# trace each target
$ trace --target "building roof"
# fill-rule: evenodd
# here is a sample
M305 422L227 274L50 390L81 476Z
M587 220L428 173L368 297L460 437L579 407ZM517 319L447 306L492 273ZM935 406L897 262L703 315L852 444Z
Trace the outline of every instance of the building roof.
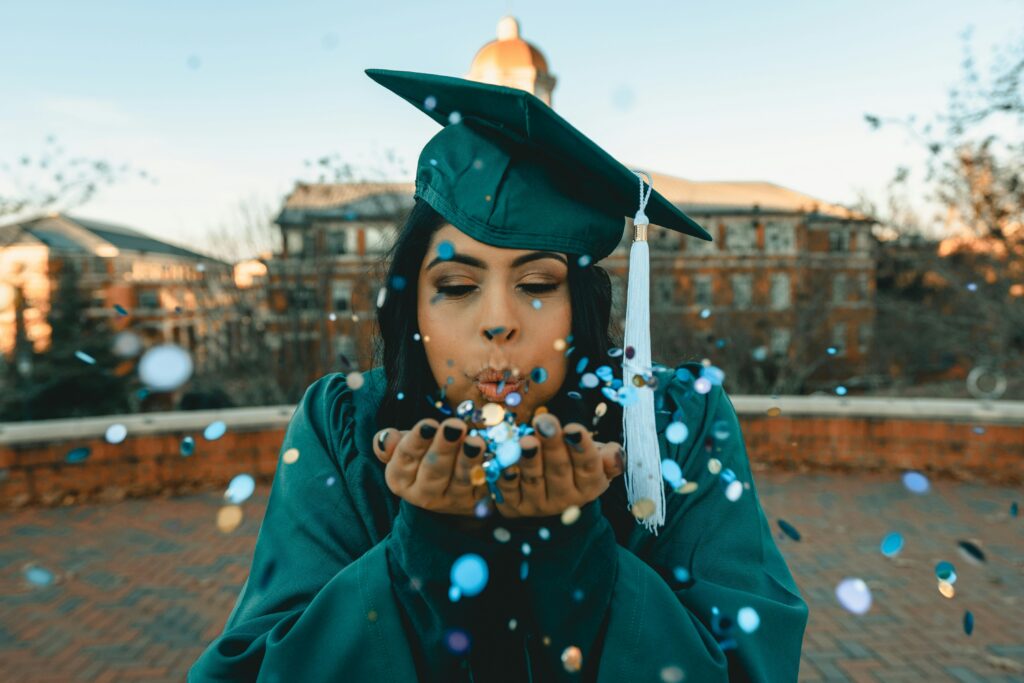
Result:
M64 214L51 214L0 227L0 246L15 243L42 243L57 252L103 255L116 253L112 247L119 251L170 255L190 259L200 259L229 265L224 262L197 252L162 241L129 227L94 220L75 217Z
M519 23L514 17L506 16L499 21L497 32L497 39L486 44L478 50L471 64L470 73L478 75L520 69L530 69L542 74L547 74L549 70L546 60L540 50L520 37Z
M372 218L391 218L412 206L415 187L413 183L400 182L304 183L299 182L286 199L284 206L275 222L281 225L305 223L309 218L349 220Z

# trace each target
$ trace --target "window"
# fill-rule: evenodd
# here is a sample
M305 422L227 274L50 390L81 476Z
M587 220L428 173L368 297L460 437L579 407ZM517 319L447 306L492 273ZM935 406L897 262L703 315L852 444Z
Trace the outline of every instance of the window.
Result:
M846 227L840 228L833 228L829 230L829 250L833 252L842 252L849 251L850 243L850 232Z
M847 327L845 322L837 322L833 324L832 331L832 344L837 350L837 356L846 356L846 341Z
M859 298L863 300L868 300L870 297L870 286L868 273L859 273L858 278Z
M335 280L332 283L332 294L331 298L333 310L339 312L347 312L350 306L352 291L352 285L351 281Z
M771 273L770 294L771 307L775 310L782 310L788 308L791 304L791 288L790 275L787 273Z
M703 307L711 306L713 303L713 298L712 275L694 275L695 301L696 305Z
M289 305L296 309L312 309L316 307L316 296L314 291L308 287L295 286L287 290Z
M327 252L331 255L338 255L347 253L346 242L346 230L335 230L327 233Z
M728 250L736 252L752 251L756 249L756 225L749 223L737 223L728 225L726 236L726 245Z
M679 250L682 234L672 230L664 230L660 229L649 232L649 246L652 251L657 251L674 252Z
M833 277L832 300L833 305L840 305L846 302L847 296L847 280L846 275L842 273L838 273Z
M733 305L735 309L750 309L752 301L752 274L732 274L731 279L733 294Z
M286 245L289 256L301 256L303 249L303 235L299 230L291 229L286 234Z
M675 282L671 273L665 273L653 279L652 303L654 307L661 308L669 308L673 306L675 302Z
M698 254L713 253L717 251L719 242L715 241L708 241L695 237L688 237L685 242L687 251L694 254ZM703 226L713 238L717 237L717 227L709 223L702 223ZM631 234L628 241L626 242L627 246L632 239Z
M788 354L791 338L791 330L787 328L774 328L771 332L771 339L770 343L772 355L780 356L784 356Z
M343 334L335 337L335 350L338 362L344 367L351 366L353 370L358 363L356 346L355 341L351 335Z
M791 253L795 253L795 234L793 225L773 222L770 222L765 224L765 249L766 253L778 254Z
M872 327L870 323L863 323L858 330L858 350L860 354L864 355L868 353L871 345L872 335Z
M157 292L152 290L143 290L138 292L138 304L140 308L158 308L159 304L159 298Z

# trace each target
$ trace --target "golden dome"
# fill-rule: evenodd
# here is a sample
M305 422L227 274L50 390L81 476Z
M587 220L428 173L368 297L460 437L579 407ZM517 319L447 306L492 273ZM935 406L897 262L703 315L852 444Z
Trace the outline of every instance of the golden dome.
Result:
M489 42L478 51L473 60L470 71L474 73L482 73L526 68L535 70L538 74L548 74L548 66L545 58L537 48L520 38L518 21L514 17L506 16L499 21L496 40Z

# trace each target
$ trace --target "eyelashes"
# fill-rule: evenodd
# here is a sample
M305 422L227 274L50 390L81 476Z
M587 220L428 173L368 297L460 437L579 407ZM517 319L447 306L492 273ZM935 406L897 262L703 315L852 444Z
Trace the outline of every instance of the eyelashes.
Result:
M436 288L438 293L446 298L459 298L465 296L475 289L476 285L453 285L451 286L439 286ZM556 290L561 285L555 284L526 284L518 286L527 292L534 295L548 293Z

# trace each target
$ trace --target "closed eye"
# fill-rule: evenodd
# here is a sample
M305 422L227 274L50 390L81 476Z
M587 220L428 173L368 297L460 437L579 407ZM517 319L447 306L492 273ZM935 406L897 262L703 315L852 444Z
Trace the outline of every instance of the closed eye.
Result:
M466 295L477 287L473 285L452 285L450 286L441 286L437 287L438 293L450 298L458 298ZM547 293L556 290L559 286L558 284L525 284L519 286L524 290L533 295Z

